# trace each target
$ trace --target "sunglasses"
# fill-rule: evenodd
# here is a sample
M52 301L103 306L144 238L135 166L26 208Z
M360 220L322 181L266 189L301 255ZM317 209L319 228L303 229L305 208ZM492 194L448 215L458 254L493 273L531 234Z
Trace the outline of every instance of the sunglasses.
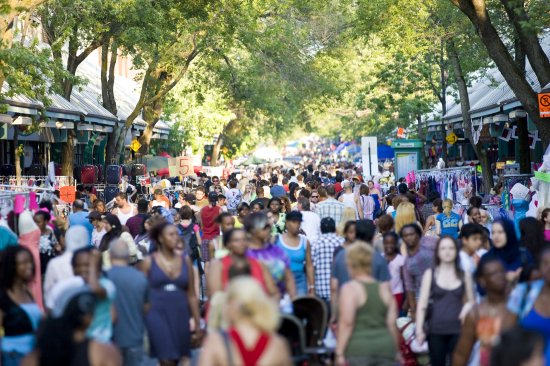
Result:
M311 196L311 198L319 198L319 196Z

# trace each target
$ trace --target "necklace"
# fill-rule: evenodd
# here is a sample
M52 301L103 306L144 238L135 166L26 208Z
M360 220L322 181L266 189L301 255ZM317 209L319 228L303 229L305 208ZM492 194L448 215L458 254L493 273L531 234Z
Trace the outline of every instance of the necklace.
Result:
M172 277L175 271L174 265L175 265L174 261L171 261L165 258L163 254L159 250L158 254L158 258L160 259L168 274Z

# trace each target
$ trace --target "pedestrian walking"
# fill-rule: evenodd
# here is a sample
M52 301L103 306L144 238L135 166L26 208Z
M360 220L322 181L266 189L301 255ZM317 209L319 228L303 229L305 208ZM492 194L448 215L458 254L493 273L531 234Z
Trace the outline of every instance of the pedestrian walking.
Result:
M112 267L107 273L107 278L113 282L117 290L114 306L117 314L113 329L113 342L121 352L124 366L142 366L144 354L143 345L145 328L144 319L145 314L148 309L148 282L142 272L129 265L130 256L128 247L126 242L122 240L116 240L111 245L109 253L111 260Z

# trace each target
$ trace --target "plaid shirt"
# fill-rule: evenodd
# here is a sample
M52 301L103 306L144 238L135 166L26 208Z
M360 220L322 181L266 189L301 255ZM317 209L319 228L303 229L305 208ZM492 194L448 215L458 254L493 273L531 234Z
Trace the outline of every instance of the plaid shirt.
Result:
M330 286L332 265L334 257L334 250L345 242L343 238L334 233L328 233L326 234L322 234L312 247L312 251L311 255L315 273L315 287L317 296L321 298L329 300L330 298Z
M328 199L316 205L315 211L320 217L322 219L327 217L331 217L337 225L340 223L345 205L341 202L340 202L333 198L328 198Z

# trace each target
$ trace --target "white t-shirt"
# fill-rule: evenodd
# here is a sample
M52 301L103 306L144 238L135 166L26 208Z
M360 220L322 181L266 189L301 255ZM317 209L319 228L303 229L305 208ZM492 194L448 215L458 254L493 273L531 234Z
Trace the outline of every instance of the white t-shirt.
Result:
M405 257L400 254L398 254L392 261L388 263L388 267L391 277L390 281L390 285L392 290L392 294L399 294L404 293L404 289L402 280L401 275L401 270L404 265L405 261Z
M474 257L472 257L462 250L461 250L459 254L460 256L460 265L463 271L467 273L473 274L475 272L476 268L476 264L473 258Z
M314 212L310 211L301 211L303 219L301 226L301 228L304 232L309 242L313 244L317 241L321 234L320 228L321 220L318 214Z

